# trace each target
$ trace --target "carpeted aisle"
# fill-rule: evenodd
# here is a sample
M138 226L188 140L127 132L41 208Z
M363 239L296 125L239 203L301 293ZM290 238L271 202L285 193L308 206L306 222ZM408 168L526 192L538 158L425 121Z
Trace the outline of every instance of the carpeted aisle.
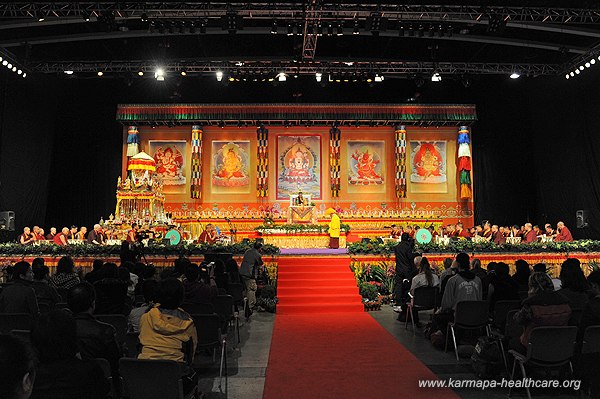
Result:
M418 387L418 379L432 379L437 377L418 360L367 313L353 313L277 315L274 328L266 377L263 399L350 398L395 398L406 397L411 399L424 398L459 398L450 389L426 389Z
M411 399L436 397L437 398L458 398L450 389L424 389L418 387L418 379L435 379L435 375L405 348L367 313L363 312L361 300L352 273L349 269L349 259L325 258L281 258L279 265L278 294L280 301L277 310L266 376L263 399L342 398L346 399L375 397L392 398L407 396Z

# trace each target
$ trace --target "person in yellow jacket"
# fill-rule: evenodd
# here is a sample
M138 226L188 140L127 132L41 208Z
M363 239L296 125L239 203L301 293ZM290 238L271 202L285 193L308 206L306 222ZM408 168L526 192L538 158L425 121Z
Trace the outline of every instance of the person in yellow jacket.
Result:
M339 249L340 226L341 222L339 217L337 214L336 210L332 208L328 208L325 213L327 215L331 215L331 220L329 224L329 230L330 240L329 247L332 249Z
M180 308L184 298L184 287L180 280L169 278L161 281L160 285L158 302L149 311L141 316L139 330L139 341L143 348L137 359L173 360L182 363L182 378L185 392L197 385L198 377L190 366L198 342L196 329L192 317Z

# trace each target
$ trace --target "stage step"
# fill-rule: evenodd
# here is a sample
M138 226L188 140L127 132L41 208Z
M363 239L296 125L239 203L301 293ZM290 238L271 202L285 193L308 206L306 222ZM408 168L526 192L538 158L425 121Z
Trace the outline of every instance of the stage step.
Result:
M311 314L318 313L331 313L362 312L364 311L364 307L361 302L354 303L336 304L321 302L323 303L301 304L291 304L293 305L281 304L277 304L277 314L282 314L286 315L288 314L311 313Z
M358 287L354 286L343 285L341 286L320 286L302 287L302 293L308 294L319 295L325 295L333 292L337 293L341 295L358 294ZM300 290L296 287L284 287L278 286L277 292L279 296L295 295L299 294Z
M336 280L339 279L354 278L353 275L348 273L348 271L321 271L323 272L315 271L293 271L279 270L278 274L278 278L295 279L293 280L302 279L332 279Z
M331 293L329 294L319 294L315 295L311 294L305 295L300 295L294 294L285 296L285 304L294 305L300 304L313 305L311 304L318 305L325 303L332 304L349 304L356 303L356 301L362 301L358 293L350 294L345 294Z
M278 281L278 288L294 287L300 290L313 286L325 287L336 286L342 286L344 285L351 286L353 283L356 287L355 280L347 278L341 279L321 279L317 280L313 279L293 279L279 278Z

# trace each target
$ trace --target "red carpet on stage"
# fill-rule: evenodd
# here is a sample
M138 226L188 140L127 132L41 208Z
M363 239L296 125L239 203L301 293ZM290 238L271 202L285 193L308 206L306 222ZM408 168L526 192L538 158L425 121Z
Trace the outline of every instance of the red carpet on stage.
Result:
M362 312L363 307L354 276L349 267L350 258L346 257L280 257L278 264L278 275L277 294L279 302L277 306L277 314L317 313Z
M436 399L459 397L448 389L418 388L418 379L435 379L435 375L418 360L367 313L363 312L351 313L277 315L274 328L266 377L263 399L284 399L327 398L339 399L390 398L408 397L412 399L436 397Z

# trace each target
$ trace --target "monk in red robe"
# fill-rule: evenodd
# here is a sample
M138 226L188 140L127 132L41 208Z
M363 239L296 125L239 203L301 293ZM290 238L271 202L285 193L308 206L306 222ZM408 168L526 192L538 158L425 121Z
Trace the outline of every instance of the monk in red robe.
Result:
M485 221L483 226L483 230L482 235L484 238L491 238L492 234L492 227L489 222L490 221Z
M538 241L537 240L537 236L533 228L531 223L526 223L524 227L524 232L522 240L522 242L526 243L530 243Z
M456 223L455 234L456 237L471 238L471 236L469 232L465 229L463 227L462 223L458 223L457 225Z
M503 234L499 229L498 225L493 225L490 230L491 232L491 240L497 245L501 245L505 243L506 239Z
M555 242L572 242L573 238L569 230L564 224L563 222L558 222L557 225L557 229L558 233L554 239Z

